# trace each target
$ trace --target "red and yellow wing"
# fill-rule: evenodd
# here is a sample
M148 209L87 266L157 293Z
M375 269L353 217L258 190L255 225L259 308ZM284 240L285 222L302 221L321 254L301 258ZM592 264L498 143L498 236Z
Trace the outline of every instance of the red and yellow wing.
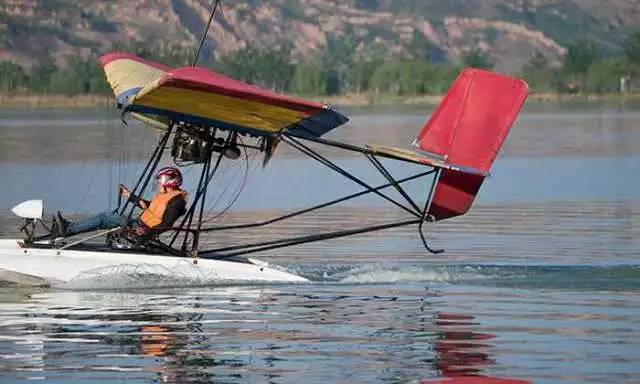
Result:
M116 53L103 56L101 60L109 83L113 89L119 104L127 111L135 112L147 116L162 116L175 120L198 124L212 125L220 128L258 135L269 135L286 131L300 136L317 137L346 122L347 118L325 106L318 103L297 99L265 90L200 67L186 67L174 69L129 55Z

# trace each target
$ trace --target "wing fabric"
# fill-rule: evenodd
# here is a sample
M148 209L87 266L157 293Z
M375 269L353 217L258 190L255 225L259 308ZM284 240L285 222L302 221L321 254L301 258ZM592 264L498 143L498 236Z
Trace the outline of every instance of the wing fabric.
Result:
M111 53L101 57L100 60L108 82L113 90L119 104L126 104L127 100L126 95L133 95L146 86L159 79L173 69L167 66L145 60L136 56L124 53Z
M149 116L165 116L172 119L197 124L213 125L219 128L263 136L286 131L305 137L318 137L347 121L346 117L318 103L296 99L253 86L200 67L187 67L172 69L162 65L149 62L131 55L121 54L110 54L102 57L101 61L119 103L125 110Z

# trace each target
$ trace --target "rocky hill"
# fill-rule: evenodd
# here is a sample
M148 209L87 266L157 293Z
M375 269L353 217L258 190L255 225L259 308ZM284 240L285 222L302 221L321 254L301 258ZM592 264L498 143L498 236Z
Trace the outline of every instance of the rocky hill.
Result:
M601 0L276 0L223 0L205 47L205 61L246 46L271 47L291 44L294 57L308 58L325 47L329 38L342 37L353 41L356 50L374 42L384 47L388 56L412 55L410 47L418 39L435 52L434 59L456 61L466 52L479 49L490 54L499 70L510 72L518 70L535 52L541 52L552 62L557 61L565 52L566 45L580 37L595 41L605 54L620 52L620 44L628 32L640 27L640 0L608 0L605 7ZM157 47L180 47L190 53L197 44L211 9L212 0L0 0L0 60L14 61L28 68L35 65L47 55L62 66L74 55L107 52L115 44L137 42Z

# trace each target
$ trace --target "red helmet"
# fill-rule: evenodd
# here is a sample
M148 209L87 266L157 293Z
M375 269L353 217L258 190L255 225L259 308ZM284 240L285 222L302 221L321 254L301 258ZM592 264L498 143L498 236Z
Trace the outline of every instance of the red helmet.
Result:
M162 187L168 187L177 188L181 186L182 182L182 177L181 173L177 168L171 167L165 167L160 169L157 173L157 179Z

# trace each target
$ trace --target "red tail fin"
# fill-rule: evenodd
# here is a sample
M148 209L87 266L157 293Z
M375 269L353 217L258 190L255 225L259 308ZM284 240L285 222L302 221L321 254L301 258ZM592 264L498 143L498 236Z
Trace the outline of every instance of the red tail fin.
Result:
M464 168L476 169L480 173L488 174L495 159L528 94L528 87L524 81L490 72L470 68L464 70L454 83L438 108L418 135L417 141L421 149L444 157L448 163ZM461 171L443 170L436 188L429 212L437 221L467 213L485 177Z

